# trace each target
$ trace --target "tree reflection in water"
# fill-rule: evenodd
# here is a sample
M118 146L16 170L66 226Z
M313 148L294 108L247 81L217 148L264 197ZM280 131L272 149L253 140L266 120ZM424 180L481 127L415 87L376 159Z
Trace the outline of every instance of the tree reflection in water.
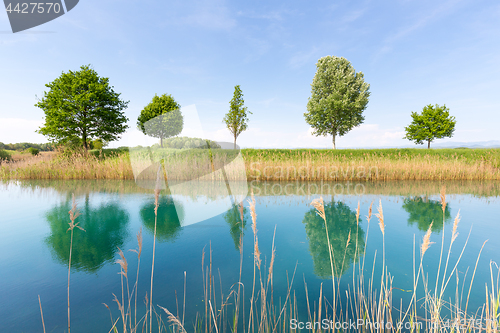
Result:
M427 231L431 223L433 223L432 230L434 232L439 232L443 227L443 212L441 202L434 200L430 200L426 197L410 197L405 199L402 208L409 213L408 225L412 225L416 224L419 230L423 231ZM445 222L449 221L451 217L449 205L446 205L444 214Z
M357 248L358 254L356 258L364 251L364 232L358 224L356 220L356 214L348 206L341 202L336 202L332 201L324 206L329 239L333 252L333 267L335 277L341 277L354 261L356 250L356 238L357 240ZM316 209L311 209L305 215L303 221L309 243L309 250L313 260L314 271L317 276L321 278L327 278L331 277L331 268L330 257L328 251L328 242L326 233L324 220L317 214ZM350 233L349 245L346 247Z
M81 215L77 217L76 221L85 231L75 230L73 238L72 257L71 268L91 272L95 272L107 262L111 262L119 248L116 248L122 246L128 234L127 227L129 220L129 214L116 202L109 202L100 204L97 208L91 207L89 203L89 197L87 193L84 205L79 205L78 209ZM46 218L49 223L51 231L51 235L47 237L45 241L49 245L53 258L62 264L67 266L69 260L70 234L68 231L69 215L68 213L71 209L71 201L67 200L66 202L53 208L46 214Z
M170 196L161 196L159 200L156 234L157 240L161 242L175 240L180 233L182 228L181 224L184 217L184 210L182 204L176 201L174 204L174 199ZM154 200L147 203L140 209L140 214L143 225L152 233L154 233L155 221L155 205Z
M245 231L248 218L248 210L242 205L237 204L233 204L231 209L230 209L223 215L224 219L229 226L231 236L234 242L235 247L238 251L240 248L240 241L243 236ZM243 221L241 220L243 216Z

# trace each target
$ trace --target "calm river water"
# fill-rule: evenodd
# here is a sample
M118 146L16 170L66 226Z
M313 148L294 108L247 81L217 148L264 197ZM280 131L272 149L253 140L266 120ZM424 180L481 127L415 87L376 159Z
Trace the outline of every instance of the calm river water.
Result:
M432 244L424 260L424 268L432 282L438 265L443 215L439 201L439 191L444 184L447 189L447 206L444 214L445 248L449 242L453 221L460 209L459 234L451 255L452 263L457 259L470 231L467 247L457 268L459 278L469 281L481 246L488 239L478 264L469 307L475 309L484 303L485 284L490 281L490 261L500 262L500 183L459 183L401 182L395 183L349 184L332 184L323 194L321 187L311 183L251 183L248 187L255 192L259 247L263 261L269 264L275 231L276 259L274 265L274 286L275 300L286 295L287 281L296 269L293 287L297 298L299 315L306 315L304 284L305 279L310 298L317 300L321 283L331 288L331 271L324 224L310 204L313 199L323 197L332 247L335 255L337 271L343 285L351 282L355 240L357 235L359 248L366 252L367 271L371 272L376 254L375 271L381 270L382 236L376 216L367 224L368 207L373 202L374 214L381 200L385 222L385 247L388 270L394 277L393 302L399 304L399 298L407 299L408 294L403 291L412 289L413 243L415 238L417 250L429 225L433 222ZM144 239L140 265L138 293L141 306L150 286L154 222L154 193L137 188L133 182L109 181L15 181L0 183L0 332L42 332L38 295L41 300L47 332L67 332L67 288L70 235L68 227L71 198L74 193L80 215L76 220L85 231L74 229L70 291L72 332L108 332L111 326L110 313L103 303L109 305L114 319L118 318L118 308L113 295L121 295L119 256L118 248L122 249L129 262L128 272L132 288L137 268L137 254L128 250L137 248L136 234L142 229ZM225 296L238 279L240 262L239 242L241 229L239 209L231 208L232 200L215 193L177 191L175 195L161 194L159 201L154 279L153 303L163 306L176 314L176 296L180 305L184 294L184 276L186 276L186 323L193 322L197 312L204 312L203 293L202 254L205 250L205 265L211 246L213 271ZM244 202L243 253L243 283L250 289L253 273L253 235L247 197ZM358 202L361 211L359 225L355 222ZM454 295L454 285L450 286L450 296ZM351 245L345 250L348 237ZM194 326L186 324L188 331Z

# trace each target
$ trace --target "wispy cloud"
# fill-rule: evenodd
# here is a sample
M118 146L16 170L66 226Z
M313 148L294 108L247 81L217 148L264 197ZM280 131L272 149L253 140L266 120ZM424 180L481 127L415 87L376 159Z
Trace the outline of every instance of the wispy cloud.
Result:
M308 51L304 52L302 51L297 53L293 56L291 57L289 61L289 65L293 68L299 68L307 64L314 63L315 63L318 58L320 49L318 47L314 46L313 48Z
M193 7L194 9L192 13L178 18L169 18L167 24L182 25L197 27L213 30L229 30L234 28L237 24L236 20L222 0L212 0L208 1L196 1Z
M444 16L450 15L455 7L465 0L449 0L436 8L428 14L420 17L413 22L401 28L395 33L387 37L382 44L381 48L378 51L374 56L374 60L376 60L393 49L393 45L414 32L422 29L431 23Z

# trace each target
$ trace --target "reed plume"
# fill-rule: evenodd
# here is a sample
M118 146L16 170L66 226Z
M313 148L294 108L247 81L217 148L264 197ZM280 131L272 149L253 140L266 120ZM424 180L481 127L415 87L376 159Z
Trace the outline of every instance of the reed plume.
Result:
M430 242L430 237L432 232L432 228L433 222L432 222L429 227L428 230L424 236L422 245L421 246L421 256L423 257L425 253L428 249L430 245L434 243L435 242Z
M379 220L379 226L382 233L385 237L385 227L383 211L381 200L380 200L378 209L378 213L375 214L375 215ZM371 205L369 214L371 215Z

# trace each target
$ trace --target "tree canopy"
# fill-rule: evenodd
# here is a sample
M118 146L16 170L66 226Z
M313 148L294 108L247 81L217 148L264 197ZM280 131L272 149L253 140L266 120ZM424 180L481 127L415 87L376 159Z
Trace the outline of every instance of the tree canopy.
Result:
M150 103L142 110L137 122L138 129L148 136L159 138L161 147L163 147L163 139L178 135L182 132L184 122L183 121L183 117L180 111L180 106L171 95L164 94L160 96L155 95Z
M127 108L128 102L120 99L120 94L115 92L109 82L109 78L99 77L96 71L88 65L81 66L79 71L67 71L45 86L51 90L44 92L44 97L35 105L43 110L45 114L45 123L37 132L46 136L52 141L65 142L73 142L77 141L87 150L89 140L99 139L106 142L114 141L129 127L125 124L128 120L122 111Z
M230 102L230 108L227 114L224 116L223 121L226 125L229 130L232 134L234 138L234 149L236 149L236 142L237 138L241 133L247 129L248 125L248 114L252 114L244 104L243 94L241 89L239 85L236 85L234 90L233 97Z
M455 127L456 122L455 117L450 116L448 108L444 105L442 106L429 104L423 108L421 115L416 112L411 112L412 121L410 125L405 128L406 134L404 138L413 141L417 144L422 144L427 141L429 149L432 141L446 137L452 137Z
M317 136L322 135L322 136L333 135L333 148L336 148L335 140L337 135L342 137L353 128L359 126L364 120L363 112L366 108L368 103L370 94L369 89L370 86L364 80L364 74L356 71L348 60L342 57L331 56L327 56L318 60L316 65L317 69L311 85L311 96L308 101L307 107L307 111L304 115L307 123L314 129L313 134Z

